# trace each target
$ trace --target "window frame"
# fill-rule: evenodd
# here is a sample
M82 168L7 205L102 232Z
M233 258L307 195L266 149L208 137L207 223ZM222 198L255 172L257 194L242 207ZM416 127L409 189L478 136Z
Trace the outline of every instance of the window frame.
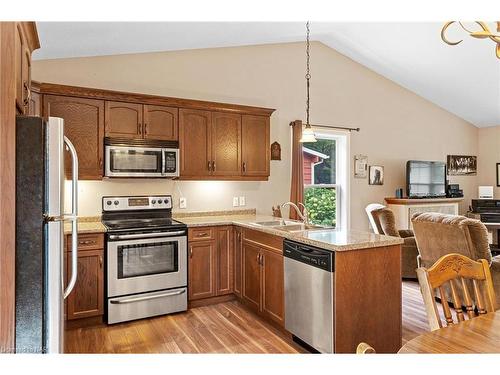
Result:
M350 131L341 131L333 129L327 129L321 128L320 130L313 128L316 139L328 139L335 140L336 144L335 153L335 184L303 184L304 190L313 187L335 188L336 192L336 228L343 229L350 229L350 193L349 195L350 187Z

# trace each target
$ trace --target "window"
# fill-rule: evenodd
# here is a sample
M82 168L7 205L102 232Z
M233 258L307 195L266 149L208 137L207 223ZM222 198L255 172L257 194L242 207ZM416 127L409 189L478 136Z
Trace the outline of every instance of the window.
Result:
M340 209L344 204L347 188L346 177L348 176L347 172L347 135L333 132L315 132L317 143L303 143L303 168L304 190L304 203L309 213L310 221L315 224L326 225L337 227L340 226L340 222L347 223L347 210Z

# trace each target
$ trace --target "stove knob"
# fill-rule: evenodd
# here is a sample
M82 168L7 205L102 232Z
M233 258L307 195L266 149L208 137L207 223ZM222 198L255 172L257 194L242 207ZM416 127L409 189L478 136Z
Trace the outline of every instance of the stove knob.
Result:
M106 203L108 206L112 204L112 201L108 200Z
M162 199L158 200L158 204L162 204L164 202L161 200Z
M152 200L151 202L152 204L156 204L156 200Z
M115 200L114 203L115 206L119 204L119 201L117 200Z

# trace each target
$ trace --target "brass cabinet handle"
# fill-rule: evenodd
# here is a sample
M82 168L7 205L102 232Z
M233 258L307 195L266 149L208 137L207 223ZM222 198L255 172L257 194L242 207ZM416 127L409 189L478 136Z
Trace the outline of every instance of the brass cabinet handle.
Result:
M212 161L212 171L215 172L216 170L216 165L215 161Z
M144 136L148 135L147 134L147 123L144 123Z
M142 135L142 128L140 123L138 123L137 126L137 130L138 134Z
M243 171L244 172L246 172L246 164L244 161L242 165Z
M101 170L103 167L103 161L101 157L99 157L99 164Z
M103 262L102 256L99 256L99 264L100 268L102 268Z
M211 171L211 162L209 161L208 160L207 165L208 171Z
M260 253L258 253L257 256L257 262L260 266Z
M202 232L204 233L199 233L198 232L197 237L206 237L210 235L206 232Z
M190 247L189 251L189 255L191 259L193 256L193 252L192 247Z

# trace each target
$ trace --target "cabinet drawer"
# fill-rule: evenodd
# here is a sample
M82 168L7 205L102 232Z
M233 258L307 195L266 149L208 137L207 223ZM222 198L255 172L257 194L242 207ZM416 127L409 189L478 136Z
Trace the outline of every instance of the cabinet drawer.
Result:
M201 227L197 228L190 228L188 231L188 241L190 242L195 241L214 240L215 238L215 228L211 227Z
M104 249L104 235L101 233L92 233L90 234L78 234L78 250L81 251L87 250ZM66 244L66 251L71 251L71 246L72 236L68 234Z

